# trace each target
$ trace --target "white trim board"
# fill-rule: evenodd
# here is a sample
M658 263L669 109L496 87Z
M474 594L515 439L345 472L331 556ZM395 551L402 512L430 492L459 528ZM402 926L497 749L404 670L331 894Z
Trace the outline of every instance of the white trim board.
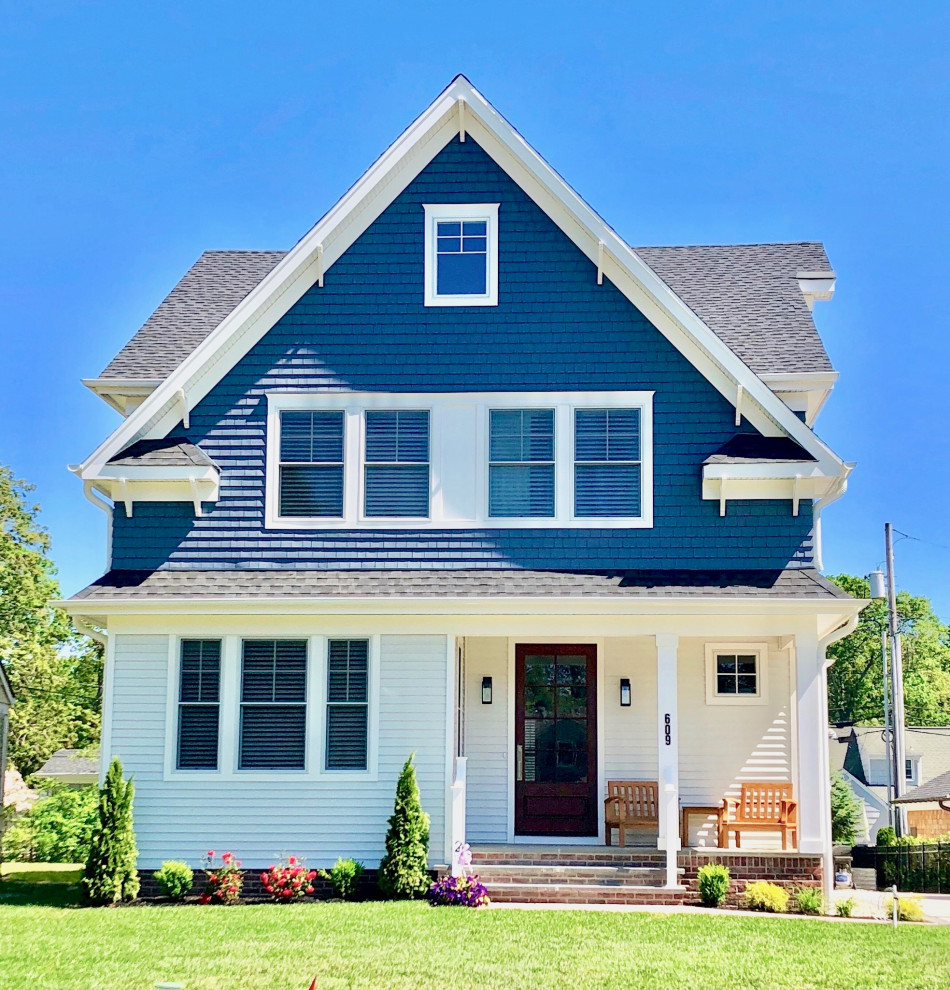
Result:
M411 181L460 130L464 114L464 129L592 261L591 277L600 283L605 275L733 405L741 405L741 413L765 436L788 435L815 456L823 473L845 475L846 465L780 400L588 205L583 201L464 77L458 76L287 255L81 465L77 471L84 479L95 476L104 463L131 443L144 437L163 437L181 420L183 394L185 410L192 409L312 285L321 285L326 272Z

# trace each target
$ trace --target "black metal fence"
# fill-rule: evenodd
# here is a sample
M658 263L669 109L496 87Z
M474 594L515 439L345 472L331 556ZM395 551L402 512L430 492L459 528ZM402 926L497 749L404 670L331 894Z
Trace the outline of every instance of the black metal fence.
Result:
M920 893L950 893L950 841L921 844L875 847L874 856L878 889L884 889L896 884L899 890Z

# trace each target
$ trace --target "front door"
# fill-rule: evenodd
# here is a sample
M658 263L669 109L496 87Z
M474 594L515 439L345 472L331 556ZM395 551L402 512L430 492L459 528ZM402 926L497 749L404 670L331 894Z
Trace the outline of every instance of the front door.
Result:
M518 645L516 649L515 797L515 832L519 835L594 836L598 835L596 721L596 647L592 645Z

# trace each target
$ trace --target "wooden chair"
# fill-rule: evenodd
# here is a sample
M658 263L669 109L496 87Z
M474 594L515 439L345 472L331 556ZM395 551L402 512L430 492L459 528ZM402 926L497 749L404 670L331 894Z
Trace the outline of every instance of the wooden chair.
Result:
M611 835L613 827L618 829L620 846L625 846L626 830L632 828L658 828L658 783L654 781L609 781L607 785L608 795L604 802L606 845L611 845Z
M741 848L741 832L746 831L780 832L783 850L787 849L790 835L793 848L797 847L798 824L797 819L797 803L792 798L792 785L788 783L756 782L746 782L741 785L740 799L724 798L719 812L718 829L718 840L720 848L729 848L730 835L734 834L736 848Z

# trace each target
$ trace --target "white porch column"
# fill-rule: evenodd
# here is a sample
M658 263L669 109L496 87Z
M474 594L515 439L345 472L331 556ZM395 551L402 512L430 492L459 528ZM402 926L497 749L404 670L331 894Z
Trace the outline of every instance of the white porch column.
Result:
M831 836L830 785L825 655L816 634L800 634L795 637L796 675L796 747L798 758L798 772L797 793L799 825L799 852L823 856L823 884L827 900L833 888L833 866Z
M666 887L678 886L677 855L680 848L679 821L678 738L678 690L677 669L678 635L659 634L655 636L657 656L657 710L659 802L658 813L659 823L658 848L666 851Z

